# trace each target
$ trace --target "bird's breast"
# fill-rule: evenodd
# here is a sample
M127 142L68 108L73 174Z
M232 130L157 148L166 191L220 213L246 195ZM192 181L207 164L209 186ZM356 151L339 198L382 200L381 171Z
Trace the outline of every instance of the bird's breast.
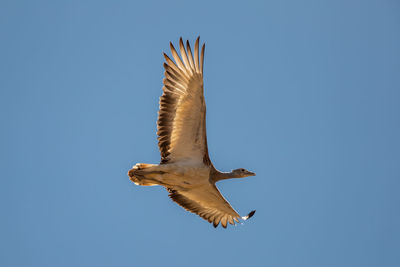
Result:
M208 167L200 167L180 166L175 164L171 164L165 171L163 175L163 179L165 182L179 186L186 187L196 186L208 183L210 171Z

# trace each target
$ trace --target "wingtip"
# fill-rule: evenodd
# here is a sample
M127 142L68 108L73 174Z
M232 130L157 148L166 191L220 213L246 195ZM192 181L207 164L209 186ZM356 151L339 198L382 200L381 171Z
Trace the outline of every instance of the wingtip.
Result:
M241 218L244 220L247 220L253 216L255 214L256 210L251 211L248 215L247 215Z
M174 46L172 42L170 42L170 47L171 51L176 51Z
M256 210L251 211L248 215L249 217L247 218L250 218L255 214Z

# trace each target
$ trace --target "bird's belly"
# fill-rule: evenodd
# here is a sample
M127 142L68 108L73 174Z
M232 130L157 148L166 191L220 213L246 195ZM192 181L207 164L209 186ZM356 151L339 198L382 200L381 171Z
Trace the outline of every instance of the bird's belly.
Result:
M209 169L202 167L203 168L195 167L182 167L180 168L171 168L162 175L162 180L167 184L175 185L183 187L187 187L196 186L208 183L209 177Z

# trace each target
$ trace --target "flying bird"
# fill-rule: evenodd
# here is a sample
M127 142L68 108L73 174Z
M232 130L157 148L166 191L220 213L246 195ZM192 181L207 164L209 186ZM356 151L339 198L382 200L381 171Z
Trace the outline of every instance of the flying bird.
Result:
M148 186L159 185L163 186L168 190L170 198L185 209L200 216L217 227L219 223L226 229L228 222L233 225L254 215L255 210L242 217L236 212L222 195L216 186L216 182L232 178L242 178L255 175L256 174L243 168L236 169L229 172L221 172L216 169L209 158L206 133L206 106L203 91L203 72L205 44L203 44L199 56L199 36L195 43L193 54L188 40L185 47L181 37L179 43L180 57L171 42L170 47L174 61L164 53L165 61L164 66L163 93L160 99L157 126L158 144L161 155L161 164L153 164L137 163L128 173L130 180L137 185Z

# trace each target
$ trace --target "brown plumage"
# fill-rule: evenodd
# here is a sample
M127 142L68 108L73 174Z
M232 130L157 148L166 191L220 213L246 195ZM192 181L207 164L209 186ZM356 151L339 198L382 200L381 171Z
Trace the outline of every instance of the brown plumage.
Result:
M180 37L179 45L180 57L171 42L170 47L174 61L165 54L163 89L163 93L160 99L160 106L157 124L158 143L161 155L161 161L159 165L138 163L128 173L132 181L139 185L163 185L169 192L169 197L185 209L198 215L211 223L216 227L219 223L225 228L228 223L233 224L241 219L249 219L255 212L251 212L248 216L242 217L234 210L221 194L215 185L216 181L232 178L239 178L256 175L244 169L238 169L228 173L222 173L215 169L209 157L207 144L206 127L206 106L203 91L203 73L205 44L203 44L199 58L199 37L196 41L193 55L189 42L185 45Z
M168 63L164 63L165 72L163 82L163 94L160 99L160 107L157 127L157 131L161 156L161 163L169 163L186 159L189 150L197 155L202 157L205 164L211 164L208 154L207 147L205 122L206 108L203 93L203 74L202 70L205 45L202 46L201 59L200 64L198 58L199 37L195 44L195 59L193 60L192 56L188 57L185 50L182 39L180 39L180 49L181 55L185 64L181 60L172 43L170 43L172 54L175 60L176 64L165 54L163 55ZM187 41L187 49L190 56L191 54L190 44Z

